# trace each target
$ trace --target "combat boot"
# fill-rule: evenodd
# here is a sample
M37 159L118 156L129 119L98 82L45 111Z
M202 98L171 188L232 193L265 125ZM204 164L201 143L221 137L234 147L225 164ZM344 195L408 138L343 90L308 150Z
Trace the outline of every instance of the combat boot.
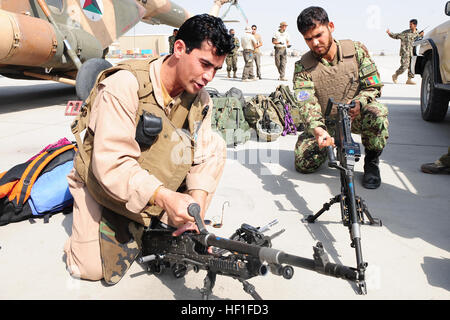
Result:
M381 184L381 180L379 166L379 157L383 151L374 151L366 150L365 154L364 163L364 172L362 185L367 189L374 189L378 188Z
M412 82L412 78L408 78L408 81L407 79L406 84L414 85L417 83L413 81Z
M233 78L237 78L236 72L234 72Z
M433 163L426 163L421 165L421 171L425 173L434 174L450 174L450 167L445 166L440 160L438 160Z
M398 78L397 74L396 74L392 75L393 84L394 82L396 85L397 81L397 77Z
M230 78L231 78L231 73L229 70L227 73L227 77Z

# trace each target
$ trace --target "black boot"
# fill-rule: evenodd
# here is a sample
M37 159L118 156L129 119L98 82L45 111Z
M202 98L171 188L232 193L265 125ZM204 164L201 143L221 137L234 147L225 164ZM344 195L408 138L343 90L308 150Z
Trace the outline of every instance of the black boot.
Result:
M379 157L383 151L374 151L366 150L364 161L364 174L362 183L365 188L370 189L375 189L379 187L381 183L380 171L378 166L379 162Z

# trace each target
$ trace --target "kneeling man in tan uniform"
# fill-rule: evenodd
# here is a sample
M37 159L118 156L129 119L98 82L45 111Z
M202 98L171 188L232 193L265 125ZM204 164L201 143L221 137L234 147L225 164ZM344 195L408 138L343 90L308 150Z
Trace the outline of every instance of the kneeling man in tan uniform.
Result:
M68 177L70 190L74 198L72 234L64 246L67 267L71 275L84 279L95 280L103 279L109 284L117 283L129 268L140 251L140 236L145 227L174 227L176 237L187 230L195 229L194 219L187 214L187 207L194 202L200 205L203 218L223 172L226 156L225 141L211 130L212 101L204 88L214 77L234 45L221 19L205 14L191 17L180 27L175 41L173 54L156 59L125 61L101 73L83 109L72 125L79 149L74 161L74 168ZM85 131L83 140L79 136Z

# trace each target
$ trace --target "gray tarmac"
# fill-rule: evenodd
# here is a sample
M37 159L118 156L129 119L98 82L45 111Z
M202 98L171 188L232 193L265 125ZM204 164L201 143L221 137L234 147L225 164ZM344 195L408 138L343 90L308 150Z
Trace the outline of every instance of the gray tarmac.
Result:
M450 142L450 114L441 124L422 121L420 114L420 77L416 76L417 86L406 86L406 74L399 77L399 84L392 84L391 76L399 65L399 56L374 56L385 85L380 101L387 104L389 109L390 137L380 162L383 183L378 190L365 190L361 184L363 161L356 164L356 193L364 199L372 215L382 220L383 227L363 225L361 229L363 258L368 263L367 278L368 295L357 295L354 284L343 280L329 277L305 269L295 268L294 276L290 281L271 274L249 280L264 299L285 300L363 300L432 299L445 300L450 298L450 175L428 175L420 172L420 164L432 162L445 152ZM221 229L207 228L217 235L228 237L244 222L260 227L277 218L279 222L268 231L269 235L283 229L287 230L273 241L273 247L303 257L312 258L314 243L321 241L332 262L355 266L355 253L351 247L348 229L341 224L339 204L335 204L315 224L305 224L301 219L316 212L340 190L339 172L324 165L317 173L305 175L295 172L293 150L297 136L280 137L276 142L257 142L254 134L250 142L228 149L228 158L223 177L207 214L209 219L219 216L224 208L224 225ZM0 299L168 299L198 300L206 272L190 272L184 279L175 279L168 273L156 276L147 274L141 265L134 263L123 279L113 287L100 282L84 281L70 277L65 268L63 246L71 232L72 214L56 214L46 225L41 218L32 225L28 220L0 227ZM63 137L74 140L70 127L73 117L64 115L67 101L76 99L74 88L54 82L14 80L0 77L0 172L25 161L49 144ZM264 56L262 60L262 80L249 82L226 78L226 70L220 70L210 85L223 93L234 86L242 90L246 97L273 92L280 83L272 57ZM241 283L230 278L218 276L212 299L253 299L241 289ZM288 58L287 72L290 82L282 82L292 87L293 64L299 58ZM242 72L243 62L240 56L238 75ZM361 138L354 136L359 143Z

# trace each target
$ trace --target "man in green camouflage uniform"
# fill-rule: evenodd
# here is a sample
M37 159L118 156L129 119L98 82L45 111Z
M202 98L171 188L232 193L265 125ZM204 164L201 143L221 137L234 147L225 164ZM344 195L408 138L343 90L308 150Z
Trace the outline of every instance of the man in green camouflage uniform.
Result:
M236 71L237 73L237 55L240 44L239 40L235 35L235 30L230 28L229 32L231 36L232 34L234 45L235 47L231 53L227 55L226 60L227 70L227 74L228 78L231 78L231 72L233 69L233 78L237 78Z
M178 32L178 29L174 29L173 31L173 35L168 38L169 44L169 54L172 54L174 50L174 44L176 40L176 36Z
M335 41L331 34L334 30L334 22L329 22L327 13L321 7L309 7L300 14L297 20L298 29L303 36L307 45L311 50L295 63L295 67L293 84L294 92L300 108L300 116L305 126L305 130L299 137L295 147L295 169L302 173L310 173L315 171L327 160L326 147L334 144L333 136L335 131L335 127L326 127L323 114L329 97L337 102L344 103L355 101L356 106L349 111L352 121L352 132L361 134L365 149L363 186L370 189L378 188L381 183L380 173L378 168L379 158L388 138L388 111L386 106L376 101L380 95L382 86L377 69L366 48L363 44L349 40Z
M411 80L414 76L410 69L410 65L411 59L413 55L413 43L418 36L423 36L423 31L419 32L417 29L417 19L412 19L409 23L409 29L405 30L400 33L392 33L388 30L386 31L389 36L394 39L401 39L400 54L401 60L399 69L392 76L393 82L397 84L397 79L400 74L407 70L408 74L408 79L405 84L415 84L415 82Z

